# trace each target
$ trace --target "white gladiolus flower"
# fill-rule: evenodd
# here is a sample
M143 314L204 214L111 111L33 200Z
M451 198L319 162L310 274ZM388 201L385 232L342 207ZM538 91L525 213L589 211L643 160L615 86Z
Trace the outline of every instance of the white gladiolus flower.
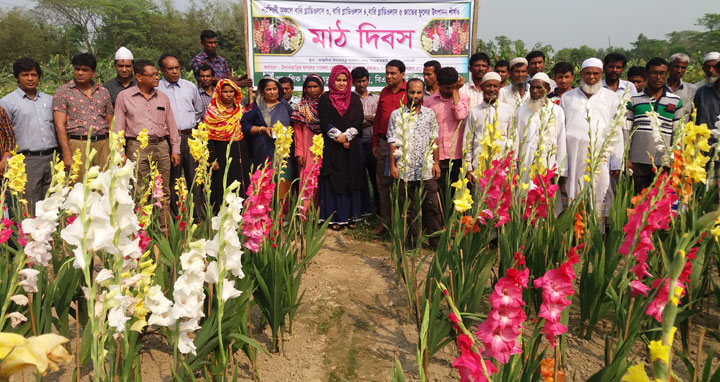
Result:
M95 279L96 283L100 284L113 278L114 277L113 272L107 269L102 269L97 275Z
M29 262L42 265L43 267L47 266L52 258L52 255L50 251L52 247L48 242L42 241L28 241L24 249L24 251L28 258Z
M209 284L213 284L217 282L218 282L219 278L218 270L216 261L212 261L207 265L207 269L205 275L205 283Z
M25 306L27 305L29 301L27 297L23 295L15 295L9 298L14 303L20 306Z
M33 293L38 292L37 283L37 276L39 273L39 271L31 268L25 268L17 273L25 278L17 284L22 287L26 293Z
M239 297L243 292L234 288L234 280L223 279L223 287L221 299L224 301L230 300L228 299Z
M17 312L13 312L8 314L5 316L11 320L11 325L14 329L15 328L21 324L23 322L27 321L27 317L21 313Z

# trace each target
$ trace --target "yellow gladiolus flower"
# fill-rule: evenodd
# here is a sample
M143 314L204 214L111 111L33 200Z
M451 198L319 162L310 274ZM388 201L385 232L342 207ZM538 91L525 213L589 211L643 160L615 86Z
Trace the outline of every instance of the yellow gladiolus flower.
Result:
M665 363L669 363L669 359L670 347L666 345L662 345L661 341L651 341L648 347L650 352L650 359L653 363L658 359Z
M68 342L67 338L54 334L47 334L35 337L25 338L17 334L9 333L0 333L0 378L9 378L13 375L30 366L35 366L39 374L43 376L47 374L48 370L55 371L59 370L58 364L71 361L72 357L62 345Z
M70 172L69 184L74 184L78 178L82 163L81 159L82 157L81 151L78 147L73 154L72 159L71 174Z
M8 169L5 173L4 177L9 180L8 186L13 193L23 194L25 190L25 186L27 182L27 178L24 161L25 157L23 154L13 154L8 160L7 165Z
M285 126L279 121L273 125L273 131L276 137L275 144L276 149L275 156L275 160L279 161L281 173L287 164L287 159L290 154L290 148L292 143L293 131L292 126Z
M140 144L140 148L141 150L147 147L149 142L149 137L147 128L143 128L137 137L137 140Z
M324 140L322 134L315 134L313 138L313 143L310 149L310 151L314 154L315 158L316 162L318 158L322 158L323 156Z
M455 208L459 213L463 213L471 208L472 208L472 203L473 201L469 190L465 189L462 195L453 201Z
M652 382L646 373L643 362L639 364L635 365L628 368L627 373L620 379L624 382Z
M590 178L588 175L584 175L583 178L584 182L589 183L591 179Z

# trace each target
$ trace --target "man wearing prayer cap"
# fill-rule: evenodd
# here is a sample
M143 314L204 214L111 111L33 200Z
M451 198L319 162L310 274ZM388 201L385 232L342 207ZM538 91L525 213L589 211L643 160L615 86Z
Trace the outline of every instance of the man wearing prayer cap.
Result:
M693 84L686 82L682 79L686 72L689 65L690 59L688 55L683 53L675 53L670 58L668 62L669 66L668 71L669 69L666 85L667 92L672 92L680 97L684 106L684 111L689 116L693 110L692 102L698 87Z
M488 72L483 76L481 86L483 94L483 101L478 105L471 109L466 120L464 143L463 147L470 147L465 156L465 160L468 165L468 178L475 182L473 171L479 167L478 155L481 153L481 141L488 132L485 125L497 122L496 130L498 129L502 137L495 143L500 147L501 153L505 151L506 143L510 126L513 116L514 108L507 104L498 102L498 94L501 89L501 78L499 74L495 72ZM500 159L498 158L490 158L487 160Z
M510 71L511 85L504 87L499 91L498 98L498 102L508 104L515 109L529 98L529 86L526 80L528 69L528 61L522 57L518 57L510 60Z
M694 84L699 88L706 85L714 83L718 79L720 75L720 71L717 67L718 62L720 62L720 52L711 52L704 55L702 69L705 75L704 79Z
M134 58L132 52L125 47L121 47L115 52L114 62L114 66L117 74L116 78L111 79L105 82L103 85L110 93L112 105L114 106L116 101L117 95L122 91L137 84L133 71Z
M603 62L597 58L589 58L582 63L580 86L564 94L559 103L565 114L567 158L567 180L565 184L569 200L576 198L584 187L588 187L586 180L592 180L597 212L604 212L606 196L610 182L610 177L619 175L624 149L623 133L624 117L618 124L614 123L618 112L625 114L625 109L619 109L620 101L614 92L603 87L601 80L603 72ZM593 158L601 158L597 174L588 173L586 161L591 146L590 137L592 135ZM606 139L610 139L605 152L600 151Z
M526 184L544 169L550 170L557 166L557 174L564 178L567 172L565 122L565 114L561 107L551 102L547 96L551 89L551 81L548 75L542 72L538 72L531 78L529 91L530 97L516 112L517 128L517 133L514 144L514 150L520 162L520 174Z
M695 124L707 124L707 127L715 132L720 129L720 122L718 119L720 116L720 79L716 79L715 81L708 84L697 89L694 98L694 103L697 110ZM717 138L713 135L710 139L710 143L715 147L717 143ZM720 60L715 66L716 72L720 72ZM716 174L720 165L716 162L715 169ZM709 180L707 184L712 184Z

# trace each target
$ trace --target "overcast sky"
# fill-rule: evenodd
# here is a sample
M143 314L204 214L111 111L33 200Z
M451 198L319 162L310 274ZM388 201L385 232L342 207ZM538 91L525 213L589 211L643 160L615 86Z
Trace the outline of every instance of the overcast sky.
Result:
M478 31L480 39L487 40L499 35L504 35L514 40L519 39L524 40L528 48L539 42L552 45L555 50L567 47L576 47L584 44L596 48L607 47L609 41L612 46L630 48L631 44L641 32L650 38L663 39L667 32L685 30L700 30L695 21L706 13L720 13L720 0L548 0L480 0ZM6 8L16 6L31 8L36 4L29 0L0 0L0 7ZM191 0L171 0L175 5L182 9L187 7Z

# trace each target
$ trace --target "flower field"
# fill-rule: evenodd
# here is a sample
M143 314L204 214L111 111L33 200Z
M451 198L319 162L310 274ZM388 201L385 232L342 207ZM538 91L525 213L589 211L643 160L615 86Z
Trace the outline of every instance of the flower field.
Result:
M660 169L651 187L634 197L629 176L621 176L607 214L594 189L601 169L610 157L611 138L624 122L620 118L591 139L581 194L556 216L554 202L559 203L556 169L546 167L551 146L518 156L498 133L494 120L472 128L485 133L472 183L464 166L461 181L446 185L444 230L409 241L409 224L422 231L422 214L410 221L406 212L419 198L396 198L409 189L396 184L389 245L356 241L341 234L326 234L312 201L322 160L322 137L315 138L305 182L282 200L276 191L290 152L292 128L276 125L276 148L273 162L254 170L244 199L237 183L227 186L218 214L194 223L192 208L197 202L210 211L210 167L205 125L195 130L188 146L199 163L194 185L177 184L178 216L163 214L159 173L138 180L133 158L124 159L114 148L105 168L66 168L57 160L48 196L30 212L20 198L26 183L22 154L11 158L1 186L10 218L2 220L0 232L0 310L0 382L26 368L59 380L119 381L158 380L190 381L295 380L630 381L715 381L720 375L713 349L718 337L720 290L717 283L720 224L717 184L712 179L714 161L708 156L710 128L687 123L677 134L672 147L665 147L667 171ZM402 130L413 116L404 114L399 134L401 152L408 152L407 131ZM518 168L516 157L533 156L531 168ZM189 187L201 187L206 200L193 200ZM111 148L123 146L123 135L111 135ZM438 239L437 250L427 249L429 239Z

